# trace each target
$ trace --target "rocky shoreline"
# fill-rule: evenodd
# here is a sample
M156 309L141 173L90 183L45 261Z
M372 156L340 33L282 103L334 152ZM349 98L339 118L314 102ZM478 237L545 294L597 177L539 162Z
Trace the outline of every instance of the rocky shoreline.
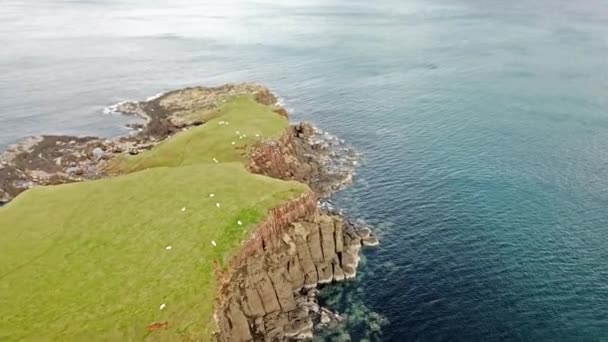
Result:
M262 249L254 249L255 253L247 253L248 247L243 250L240 255L246 254L245 262L232 266L230 276L220 276L224 281L217 307L216 320L220 329L215 338L219 341L270 341L299 340L311 338L315 327L330 327L336 325L344 319L340 314L319 306L317 299L318 286L355 278L360 259L359 254L362 246L376 246L379 240L372 236L369 229L358 227L343 217L317 210L313 201L312 212L303 214L301 218L289 222L284 229L267 238ZM307 210L306 199L294 205L299 209L290 209L290 213ZM267 227L261 226L262 232Z
M136 115L144 119L145 123L130 125L134 131L130 135L106 139L95 137L57 136L38 136L28 138L19 143L9 146L0 156L0 203L6 203L25 190L38 185L54 185L101 178L114 175L109 161L122 154L135 155L150 149L168 137L194 126L202 125L205 121L191 118L192 111L212 111L232 96L243 94L256 94L256 100L263 104L270 105L276 103L276 98L267 88L253 84L236 84L212 88L196 87L169 92L145 102L123 102L114 107L114 111L129 115Z
M369 228L360 226L320 203L334 192L350 184L357 162L357 155L338 139L318 130L306 122L292 125L278 140L265 140L251 147L247 153L248 168L251 172L285 180L296 180L308 185L312 192L272 210L266 220L258 225L233 258L228 269L215 269L221 287L216 300L215 319L218 327L214 337L216 341L272 341L311 339L315 326L331 327L342 319L340 315L318 305L316 298L318 285L355 278L361 246L377 246L378 241ZM125 102L115 106L114 111L141 117L146 123L132 127L135 131L129 136L106 139L93 137L47 136L29 138L0 154L0 204L8 203L20 193L32 187L76 182L114 176L117 172L113 165L118 156L126 154L134 155L150 149L163 140L181 131L206 124L200 113L209 113L211 119L213 111L230 97L243 94L253 94L259 103L275 106L275 113L287 117L287 111L276 105L277 99L267 88L253 84L237 84L211 88L198 87L172 91L142 102Z

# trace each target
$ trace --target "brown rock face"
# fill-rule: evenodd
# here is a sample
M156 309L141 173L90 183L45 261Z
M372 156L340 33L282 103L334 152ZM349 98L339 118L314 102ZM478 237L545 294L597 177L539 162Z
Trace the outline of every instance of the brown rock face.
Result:
M318 196L325 197L351 183L352 179L352 173L332 170L332 152L327 141L314 141L315 132L313 127L307 123L299 123L289 128L278 141L267 141L261 142L254 146L249 154L249 162L248 167L251 172L265 175L275 178L298 181L307 184Z
M282 268L270 272L270 278L276 292L276 295L280 305L282 312L288 312L292 311L296 309L296 304L292 287L291 280L286 269Z
M313 288L320 284L344 280L349 276L354 276L361 242L352 227L345 228L346 222L339 216L323 214L316 209L316 204L298 199L296 207L303 204L310 205L311 214L305 214L290 222L277 217L268 219L275 222L286 222L281 226L273 226L273 235L258 231L254 239L264 236L265 249L243 250L238 258L239 262L228 282L222 285L221 297L218 301L216 320L221 330L215 335L216 341L279 341L311 337L313 326L309 307L299 298L303 296L301 290L305 288ZM272 226L261 224L262 230ZM287 203L286 207L294 208L294 204ZM284 212L276 209L275 215ZM310 211L301 209L301 214Z
M311 256L310 252L310 248L308 244L306 239L299 236L297 238L296 236L297 242L298 258L300 261L302 267L304 283L303 286L307 288L315 287L318 282L318 277L315 265Z

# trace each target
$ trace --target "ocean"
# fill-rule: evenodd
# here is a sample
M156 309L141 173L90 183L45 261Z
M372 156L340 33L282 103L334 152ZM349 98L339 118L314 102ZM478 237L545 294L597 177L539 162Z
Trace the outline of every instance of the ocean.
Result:
M345 140L364 156L353 185L333 199L352 217L359 218L374 226L382 245L366 251L356 281L323 289L321 301L347 318L338 331L319 333L319 340L422 341L596 341L608 339L608 5L605 1L513 0L302 1L88 0L2 0L0 14L0 149L30 134L116 135L129 133L124 124L135 119L103 111L118 101L140 99L178 87L252 81L266 84L279 94L295 121L307 120Z

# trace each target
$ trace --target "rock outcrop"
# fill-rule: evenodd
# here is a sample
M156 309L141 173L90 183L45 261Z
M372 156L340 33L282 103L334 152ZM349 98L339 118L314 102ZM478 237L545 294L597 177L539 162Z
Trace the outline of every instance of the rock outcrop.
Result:
M114 106L111 110L122 113L138 115L147 121L139 135L143 137L154 137L161 140L185 127L203 125L206 119L201 119L201 115L192 115L210 113L231 97L236 95L253 94L258 103L272 105L276 103L277 99L268 88L257 84L247 83L239 84L228 84L217 87L192 87L171 91L142 102L124 102Z
M259 85L241 84L210 88L197 87L170 92L147 102L127 102L117 105L115 109L147 118L147 124L130 136L105 139L95 137L47 136L32 137L10 147L0 155L0 203L6 203L23 191L38 185L53 185L100 178L115 174L108 161L121 154L136 154L152 148L170 135L204 122L188 121L188 113L199 111L211 111L231 96L241 94L254 94L257 100L264 104L273 104L277 100L268 89ZM332 137L321 134L309 124L301 123L288 128L280 139L260 142L249 151L249 168L252 172L288 180L295 180L308 184L318 195L326 195L346 185L351 181L356 156L350 149L344 149L340 154L347 163L335 169L328 166L333 162L339 141ZM283 108L276 108L280 115L287 115Z
M314 321L331 320L327 312L320 309L309 292L319 285L344 280L355 276L359 260L361 241L352 225L340 216L323 213L317 208L314 194L310 193L273 211L266 222L262 223L234 260L228 275L221 275L222 283L215 317L219 328L214 338L218 341L278 341L303 339L312 337Z
M354 164L354 154L332 148L341 142L334 139L323 139L311 125L303 123L291 127L278 141L265 141L253 147L249 155L249 169L253 172L277 178L295 180L308 184L313 191L298 199L271 210L266 220L258 226L233 259L227 274L218 275L218 279L223 279L216 307L216 320L218 330L215 336L216 341L278 341L306 339L312 337L315 323L325 324L340 317L316 304L316 289L319 285L351 279L355 277L360 258L358 253L365 241L376 239L368 228L361 228L331 210L321 209L318 204L318 199L328 195L350 182Z
M171 91L143 102L124 102L112 107L112 111L139 116L145 119L145 124L136 124L131 135L106 139L95 137L53 136L41 136L28 138L0 153L0 204L8 202L20 193L32 187L40 185L53 185L100 178L114 174L108 166L108 161L121 154L136 154L150 149L169 136L193 126L204 124L205 113L211 113L231 96L249 94L253 94L258 102L268 105L276 104L277 100L267 87L255 84L243 83L225 85L218 87L195 87Z
M321 197L325 197L351 183L357 157L352 150L342 147L343 143L335 138L319 132L309 123L304 122L292 126L277 140L262 141L251 149L249 155L249 170L252 172L286 180L295 180L309 185L311 189Z

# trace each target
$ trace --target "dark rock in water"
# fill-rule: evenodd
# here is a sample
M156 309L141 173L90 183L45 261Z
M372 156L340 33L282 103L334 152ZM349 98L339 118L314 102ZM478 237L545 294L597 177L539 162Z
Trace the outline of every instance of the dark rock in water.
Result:
M285 330L285 337L290 338L303 339L312 337L313 323L307 311L299 309L288 313L288 316L290 323Z
M375 246L379 245L379 242L377 238L373 236L369 236L367 237L362 239L362 244L365 246Z
M356 234L363 239L369 238L371 235L371 230L368 228L361 228L356 231Z
M345 279L352 279L356 277L356 270L354 267L350 266L344 266L343 269L344 269Z

